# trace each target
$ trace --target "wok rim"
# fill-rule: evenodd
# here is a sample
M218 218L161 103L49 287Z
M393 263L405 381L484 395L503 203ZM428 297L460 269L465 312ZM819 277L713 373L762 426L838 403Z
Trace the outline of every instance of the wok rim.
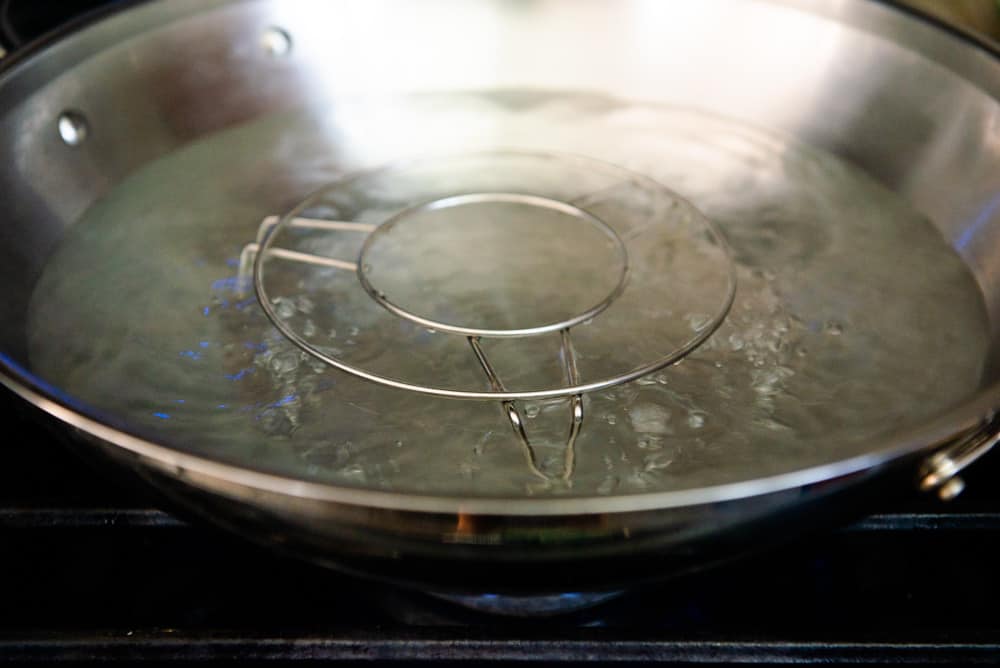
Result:
M688 489L602 496L533 498L503 496L489 497L466 497L399 492L387 492L304 480L219 461L173 448L111 426L66 405L55 389L12 365L10 360L0 356L0 383L45 413L92 437L155 463L159 469L170 471L177 477L185 477L189 472L259 491L313 501L393 511L523 517L538 516L550 517L659 511L721 503L791 491L873 470L913 455L947 445L990 420L1000 402L1000 382L979 392L969 401L925 423L886 440L872 439L884 445L865 453L837 461L770 476ZM25 384L15 375L29 379Z

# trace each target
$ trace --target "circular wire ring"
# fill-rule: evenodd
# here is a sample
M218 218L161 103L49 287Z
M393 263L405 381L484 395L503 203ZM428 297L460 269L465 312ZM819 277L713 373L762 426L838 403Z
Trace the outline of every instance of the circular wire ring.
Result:
M261 242L253 266L253 288L264 313L281 334L305 352L321 362L358 378L396 389L452 399L502 401L558 398L602 390L629 382L656 371L685 357L701 345L722 324L734 301L737 281L730 250L720 230L707 217L701 221L714 242L725 253L727 273L726 293L717 313L685 342L667 354L620 374L588 382L535 390L519 391L506 389L482 390L466 390L418 384L368 371L323 352L290 327L277 313L264 286L263 275L263 263L280 231L312 205L316 196L329 190L329 186L321 189L285 214ZM355 182L365 176L379 173L400 166L391 165L359 173L336 184L342 186ZM484 155L519 156L552 159L553 154L522 152L492 152ZM644 175L629 172L631 179L653 184L662 189L667 190ZM623 168L613 166L617 171L626 172Z

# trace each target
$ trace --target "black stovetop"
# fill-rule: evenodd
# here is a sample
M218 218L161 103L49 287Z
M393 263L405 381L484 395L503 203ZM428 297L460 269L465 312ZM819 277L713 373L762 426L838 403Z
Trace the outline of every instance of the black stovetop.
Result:
M672 661L680 663L727 662L963 662L1000 660L1000 510L1000 455L987 456L967 477L969 489L949 505L911 493L889 495L873 515L849 527L716 570L632 592L600 607L559 618L526 621L488 617L424 596L322 570L283 558L210 528L186 523L156 508L151 495L93 467L20 409L6 390L0 400L7 435L0 477L0 564L3 592L0 608L0 661L101 659L194 662L213 660L263 661L368 660L415 662L445 659L569 662Z

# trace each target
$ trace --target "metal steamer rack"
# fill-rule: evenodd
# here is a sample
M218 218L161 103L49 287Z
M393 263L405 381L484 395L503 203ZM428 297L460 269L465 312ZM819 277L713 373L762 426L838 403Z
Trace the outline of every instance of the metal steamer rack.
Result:
M576 444L584 422L584 395L633 381L683 359L706 341L725 319L735 298L736 273L729 249L717 228L688 203L649 178L603 162L575 156L518 152L486 152L411 161L364 172L322 189L283 216L267 215L258 226L256 241L243 247L238 274L246 290L251 284L264 314L279 332L301 350L330 367L386 387L456 400L498 401L522 449L531 474L546 481L570 483L576 466ZM436 385L375 371L319 345L280 314L268 285L266 266L271 260L353 274L372 304L434 336L465 337L486 382L476 386ZM613 318L612 307L623 300L642 303L642 283L659 280L649 266L643 272L635 251L656 243L677 245L706 254L701 266L716 280L709 294L711 305L681 338L663 344L657 355L624 363L624 367L585 378L571 331ZM525 339L557 335L562 385L512 387L505 383L485 350L484 339ZM439 313L437 308L466 288L453 271L445 288L425 294L410 289L421 282L422 274L458 258L458 276L479 271L488 289L509 292L503 302L514 317L495 323L477 311ZM571 416L559 474L542 470L518 401L567 398ZM362 237L360 253L352 260L277 245L277 240L286 232ZM544 286L548 294L526 295L518 279L530 262L551 266L560 279ZM329 205L330 201L356 200L361 192L367 200L392 199L388 206ZM379 268L403 266L396 279ZM590 265L602 267L600 278L590 281ZM448 246L451 260L436 256ZM358 217L340 219L344 209ZM601 213L611 201L611 216ZM664 318L679 317L665 308ZM370 223L372 207L380 211Z

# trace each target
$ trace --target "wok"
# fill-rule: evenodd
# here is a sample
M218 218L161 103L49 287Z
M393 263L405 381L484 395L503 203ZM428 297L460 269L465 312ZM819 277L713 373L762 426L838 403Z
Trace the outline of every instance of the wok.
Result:
M962 491L958 472L994 445L1000 391L992 359L1000 297L995 276L1000 230L1000 67L992 48L879 3L789 0L693 3L531 1L172 2L139 3L6 57L0 77L0 195L7 213L0 229L0 381L67 428L83 448L141 476L176 506L274 547L344 570L438 591L531 593L608 590L706 565L850 517L872 497L919 487L948 498Z

